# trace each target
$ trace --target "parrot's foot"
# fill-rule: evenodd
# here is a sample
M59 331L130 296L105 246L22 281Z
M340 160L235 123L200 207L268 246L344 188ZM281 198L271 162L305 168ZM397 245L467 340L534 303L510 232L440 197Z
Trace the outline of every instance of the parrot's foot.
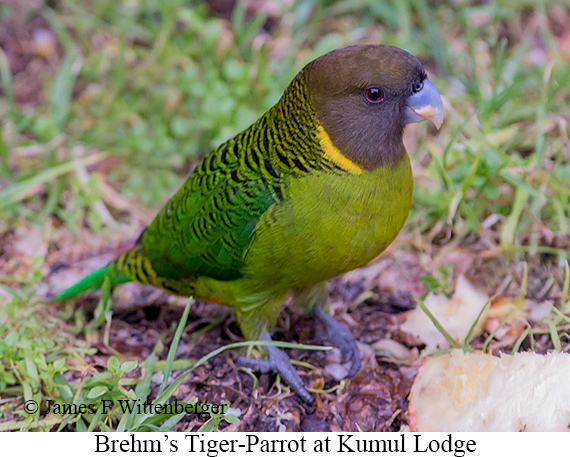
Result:
M349 360L351 361L351 368L347 376L348 378L352 378L360 368L361 364L360 353L354 338L347 327L337 321L320 307L316 306L313 311L313 314L325 325L328 338L336 347L340 349L342 356L342 361L345 362Z
M279 373L284 381L307 403L312 404L314 400L312 395L304 388L303 382L292 365L286 353L276 346L266 346L263 348L268 352L269 360L260 360L243 357L239 357L237 361L238 365L250 368L263 373L274 372ZM260 341L271 341L269 334L265 334L260 337Z

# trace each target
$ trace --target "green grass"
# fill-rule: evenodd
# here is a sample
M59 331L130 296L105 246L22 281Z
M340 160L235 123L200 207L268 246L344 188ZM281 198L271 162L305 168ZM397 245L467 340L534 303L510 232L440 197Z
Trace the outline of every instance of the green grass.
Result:
M61 242L48 242L58 230L68 230L70 244L79 243L85 230L109 238L134 215L114 203L105 189L114 189L121 197L156 210L181 184L197 159L248 125L274 103L302 65L330 49L357 42L380 42L405 48L422 59L445 102L446 120L441 132L426 134L427 125L416 126L418 146L410 150L418 178L408 228L439 246L451 242L466 247L479 243L507 264L523 261L549 269L563 292L557 303L562 309L544 329L529 329L525 337L547 331L557 349L568 350L568 269L570 218L570 90L570 51L561 49L548 21L532 20L557 15L558 1L502 1L475 6L465 1L450 9L445 2L353 0L326 1L300 0L272 20L273 25L265 30L266 17L236 7L229 21L213 16L204 2L183 0L126 2L69 0L53 11L47 8L27 14L43 14L61 45L61 56L46 68L45 98L21 105L14 91L15 78L5 53L0 51L0 239L7 239L17 228L39 226L50 253L61 248ZM49 263L42 253L22 272L12 259L0 269L0 337L0 429L47 430L113 430L172 429L179 417L123 417L116 408L107 415L40 416L23 413L24 400L95 403L102 398L147 398L150 394L150 375L158 369L165 370L164 380L175 366L173 344L166 363L155 360L161 345L141 364L111 358L97 373L88 370L86 360L97 350L87 341L104 330L110 315L103 299L98 317L90 323L69 304L57 310L43 300ZM449 292L450 268L444 265L421 280L427 288ZM215 429L225 419L218 414L205 427ZM172 386L162 385L160 395L172 396ZM3 6L0 17L11 17L11 6Z

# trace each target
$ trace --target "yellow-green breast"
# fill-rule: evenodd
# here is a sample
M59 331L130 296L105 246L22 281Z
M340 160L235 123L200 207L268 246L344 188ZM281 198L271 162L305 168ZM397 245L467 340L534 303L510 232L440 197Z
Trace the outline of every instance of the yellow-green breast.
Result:
M361 266L378 256L394 239L401 229L408 215L412 199L413 183L410 162L407 154L404 149L398 159L372 171L356 170L344 161L346 173L317 172L298 179L290 179L286 186L287 198L275 205L262 217L255 230L254 237L246 258L245 276L254 278L258 287L284 288L309 286ZM338 163L344 159L337 156Z

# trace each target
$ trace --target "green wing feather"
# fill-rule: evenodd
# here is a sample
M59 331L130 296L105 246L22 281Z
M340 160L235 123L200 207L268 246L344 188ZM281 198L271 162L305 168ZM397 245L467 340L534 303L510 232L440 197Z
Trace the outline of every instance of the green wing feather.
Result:
M110 277L112 285L137 280L143 283L151 282L172 292L185 295L189 289L184 284L182 288L179 280L191 280L203 276L219 280L237 279L242 276L241 269L256 224L265 211L276 202L280 194L281 177L267 164L259 166L259 148L250 148L261 131L251 132L254 125L207 155L179 190L167 203L143 232L132 249L122 254L108 265L90 274L78 283L56 295L53 300L63 300L73 298L87 291L100 288L106 274Z
M140 240L142 250L159 277L175 279L206 276L221 280L237 279L241 276L240 269L255 226L260 217L277 200L277 195L269 183L244 164L239 142L231 140L205 158L182 187L165 206L145 231Z

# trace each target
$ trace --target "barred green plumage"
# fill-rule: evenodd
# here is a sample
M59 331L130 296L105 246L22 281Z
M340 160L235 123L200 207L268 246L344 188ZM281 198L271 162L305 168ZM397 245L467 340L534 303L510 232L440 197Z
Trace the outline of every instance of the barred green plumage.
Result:
M278 103L251 126L214 150L203 159L182 187L159 212L132 249L70 289L57 295L54 299L67 299L101 285L105 274L111 277L112 284L133 280L153 284L170 292L218 302L234 307L245 338L267 338L276 322L288 293L293 292L304 310L326 307L326 291L323 281L367 263L385 249L403 226L411 204L412 180L410 163L402 142L404 124L428 119L441 124L443 113L439 95L428 80L419 60L395 47L369 45L349 47L331 52L308 64L291 83ZM270 349L270 362L306 401L311 398L290 366L285 366L280 353ZM360 364L356 345L345 334L345 352L351 354L354 372ZM330 333L333 338L347 330L336 328ZM329 328L334 327L328 317L319 313ZM375 98L368 97L370 87L374 89Z

